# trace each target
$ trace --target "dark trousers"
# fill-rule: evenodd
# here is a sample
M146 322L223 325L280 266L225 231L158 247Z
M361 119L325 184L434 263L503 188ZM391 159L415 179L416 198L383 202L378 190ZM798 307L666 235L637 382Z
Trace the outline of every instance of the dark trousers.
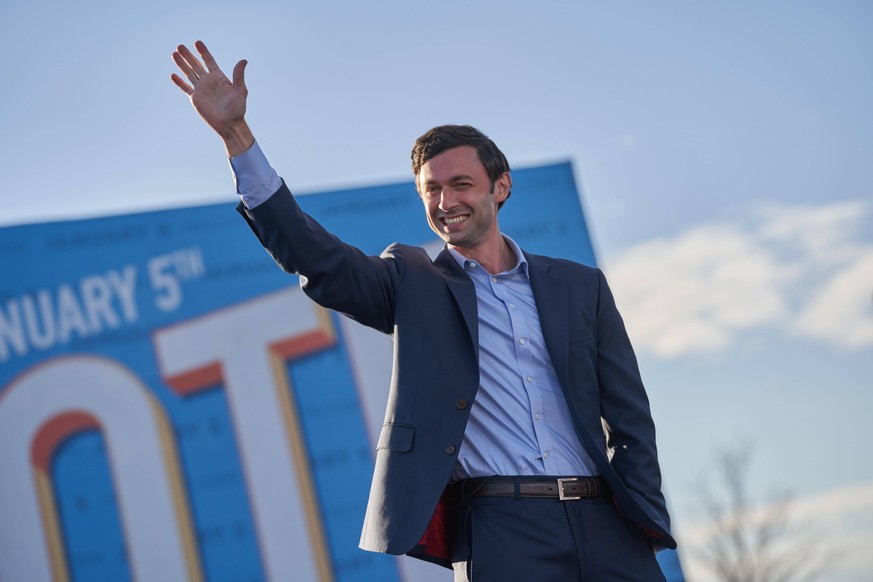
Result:
M617 581L656 582L665 580L650 546L641 533L619 516L609 497L604 497L564 501L553 499L498 497L481 497L466 500L458 527L454 566L455 582L522 582Z

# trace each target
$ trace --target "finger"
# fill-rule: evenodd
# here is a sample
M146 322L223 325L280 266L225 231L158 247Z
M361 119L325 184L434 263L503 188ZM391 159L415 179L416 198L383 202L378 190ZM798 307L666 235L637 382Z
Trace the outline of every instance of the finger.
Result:
M200 55L209 72L220 71L220 69L217 63L204 43L199 40L195 42L195 47Z
M177 75L175 73L171 75L171 80L184 92L189 96L193 95L194 90Z
M198 77L201 77L205 75L207 71L203 66L198 58L184 45L180 45L177 50L177 51Z
M172 58L183 74L195 85L199 79L199 77L195 71L191 67L179 51L173 53Z
M235 66L233 70L233 85L238 88L245 94L247 90L245 83L244 75L247 64L247 60L240 60Z

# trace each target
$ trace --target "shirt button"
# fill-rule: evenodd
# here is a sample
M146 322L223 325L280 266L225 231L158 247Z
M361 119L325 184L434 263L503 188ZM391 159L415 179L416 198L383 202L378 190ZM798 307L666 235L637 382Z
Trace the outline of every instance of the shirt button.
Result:
M531 376L527 376L526 380L528 381L526 382L530 382L529 383L533 381L533 377Z
M467 401L464 399L460 399L456 401L456 406L458 410L464 410L467 406Z
M491 280L496 283L497 282L497 278L496 277L492 277Z
M542 417L540 414L536 414L535 417L536 420L539 421L543 418Z
M445 453L448 455L453 455L456 449L454 445L450 445L445 448Z
M519 340L519 344L523 345L525 344L525 340L526 339L522 338L520 339Z
M546 459L550 458L549 457L549 452L547 451L543 453L543 457Z

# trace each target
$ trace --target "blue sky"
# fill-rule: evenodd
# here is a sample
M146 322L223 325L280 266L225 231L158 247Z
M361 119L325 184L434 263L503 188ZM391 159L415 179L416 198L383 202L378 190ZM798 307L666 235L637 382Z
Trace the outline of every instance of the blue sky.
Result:
M572 159L600 262L610 279L639 356L659 428L661 458L679 536L691 545L704 536L695 489L711 465L713 450L742 440L754 443L751 483L756 493L787 486L797 491L799 509L848 550L832 580L863 580L873 567L862 549L873 537L873 502L873 462L867 446L873 439L873 278L873 7L867 1L801 2L570 2L454 1L175 3L160 0L136 5L114 2L1 2L0 52L5 80L0 118L3 201L0 226L225 201L232 212L233 188L221 145L169 80L174 46L203 38L227 72L239 58L248 58L249 121L273 164L299 193L409 179L408 150L414 138L434 124L473 123L494 138L516 167Z

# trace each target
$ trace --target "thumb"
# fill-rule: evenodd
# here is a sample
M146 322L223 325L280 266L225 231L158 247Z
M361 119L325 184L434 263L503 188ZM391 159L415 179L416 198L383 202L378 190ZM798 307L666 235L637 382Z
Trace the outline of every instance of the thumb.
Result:
M235 66L233 70L233 85L241 90L245 93L247 90L245 83L244 75L245 69L248 64L246 60L240 60Z

